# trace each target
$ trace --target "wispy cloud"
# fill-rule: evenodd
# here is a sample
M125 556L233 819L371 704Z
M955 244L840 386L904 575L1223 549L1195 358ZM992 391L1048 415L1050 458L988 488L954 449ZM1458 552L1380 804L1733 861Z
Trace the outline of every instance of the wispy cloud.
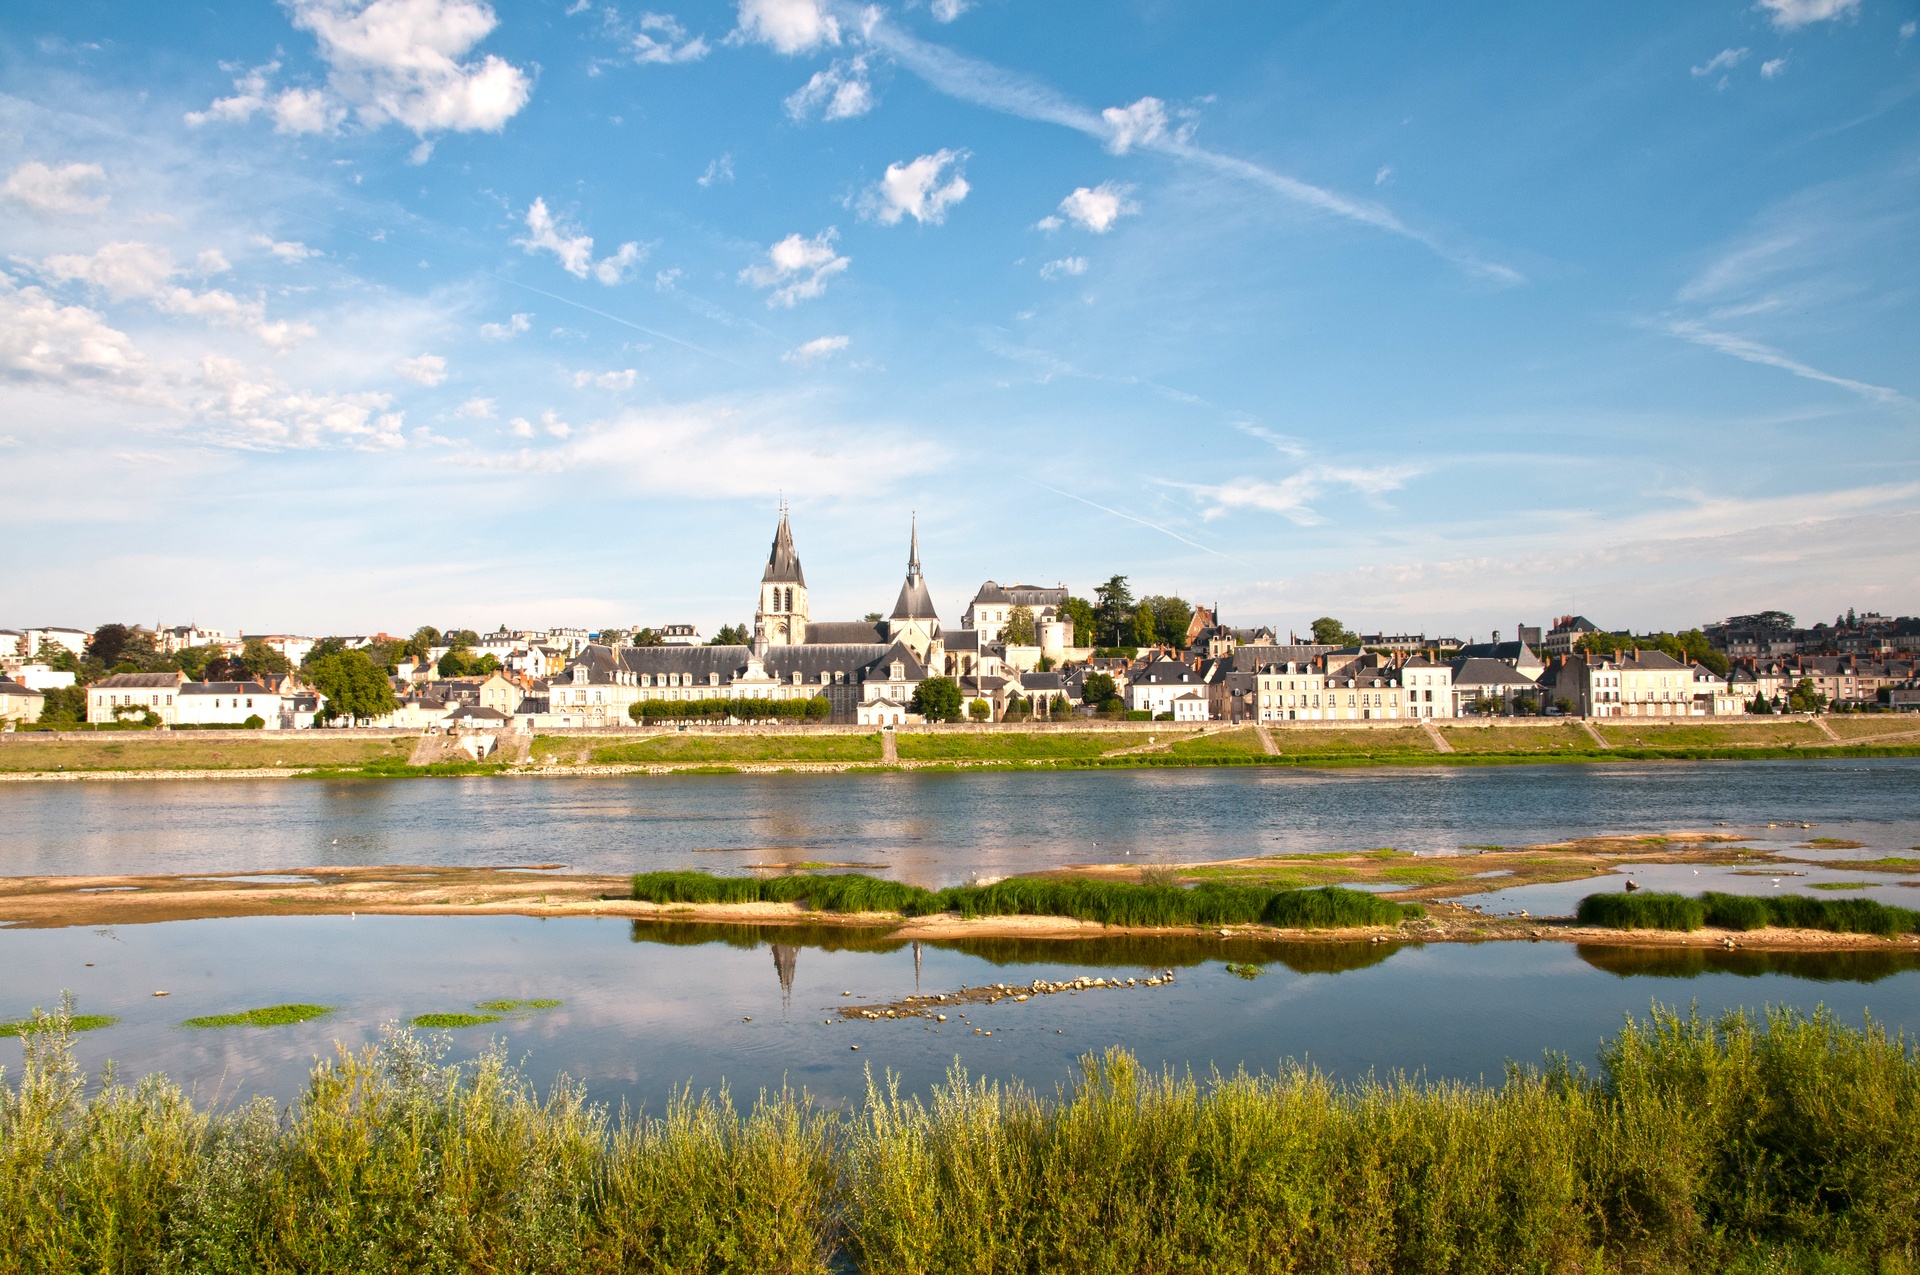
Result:
M908 215L924 225L943 223L948 208L964 200L971 188L961 170L967 157L966 152L943 149L905 162L890 164L881 180L864 194L861 201L861 213L884 225L895 225Z
M1083 496L1056 488L1036 481L1035 485L1055 494L1074 500L1113 516L1148 528L1183 544L1243 566L1249 565L1240 559L1182 535L1163 525L1091 500Z
M850 258L838 254L834 247L838 231L831 227L810 239L794 233L772 245L768 251L766 260L743 269L738 276L741 281L770 291L768 306L791 308L800 301L822 295L830 277L845 271L850 266Z
M593 238L550 212L542 198L536 198L525 213L526 237L513 241L530 255L543 251L551 253L568 273L582 279L592 277L608 287L622 282L645 257L648 250L637 242L624 242L613 255L593 260Z
M1299 525L1313 525L1326 521L1310 504L1331 489L1344 489L1374 497L1399 488L1422 471L1418 465L1406 464L1366 467L1313 464L1277 481L1242 476L1217 485L1174 483L1207 504L1201 516L1210 521L1239 509L1253 509L1278 514Z
M1698 79L1736 67L1749 56L1750 51L1747 47L1736 48L1726 48L1702 65L1691 67L1691 74Z
M1136 149L1149 150L1214 170L1314 209L1419 242L1448 261L1492 281L1509 285L1526 281L1518 271L1442 242L1435 236L1407 225L1383 205L1337 193L1248 161L1195 145L1185 130L1172 127L1163 101L1149 97L1097 112L1071 100L1044 83L911 36L881 16L872 22L865 36L876 47L941 93L1005 114L1069 128L1089 136L1117 154Z
M850 345L850 338L846 335L830 335L813 339L783 353L781 357L783 361L805 365L844 350Z
M1846 389L1876 403L1920 406L1911 399L1893 389L1828 373L1793 358L1776 349L1733 334L1711 330L1693 320L1668 320L1667 329L1674 336L1745 361L1781 369L1800 377Z
M1793 30L1817 22L1852 16L1858 13L1860 0L1760 0L1755 8L1767 12L1774 26L1784 30Z

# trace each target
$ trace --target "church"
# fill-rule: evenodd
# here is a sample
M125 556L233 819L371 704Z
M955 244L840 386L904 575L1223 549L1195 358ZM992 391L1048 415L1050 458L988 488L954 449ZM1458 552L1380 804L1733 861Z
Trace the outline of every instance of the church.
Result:
M551 684L549 718L557 726L598 726L628 722L628 705L644 700L693 701L705 699L804 699L822 695L830 702L830 721L868 725L904 724L918 683L947 665L945 640L918 558L917 521L911 530L907 573L890 617L881 621L813 621L804 571L794 544L788 511L783 507L762 578L750 646L586 647Z

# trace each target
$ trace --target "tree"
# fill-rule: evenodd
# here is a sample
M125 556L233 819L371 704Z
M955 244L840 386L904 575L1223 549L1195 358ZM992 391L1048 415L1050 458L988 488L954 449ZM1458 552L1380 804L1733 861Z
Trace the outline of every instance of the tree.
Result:
M1093 673L1084 680L1082 698L1085 703L1093 705L1102 705L1108 700L1115 698L1118 686L1110 675L1103 673Z
M1048 712L1049 716L1067 716L1072 712L1070 703L1064 695L1056 695L1050 703Z
M87 644L88 654L104 666L111 667L121 661L121 657L128 650L134 631L130 626L117 623L108 623L98 627Z
M87 692L85 686L75 685L70 687L49 687L44 692L43 706L39 721L44 724L65 725L76 725L87 721Z
M644 627L637 630L631 635L630 644L635 647L659 647L665 644L664 639L653 627Z
M253 638L245 640L239 662L249 674L256 678L283 675L291 671L293 666L284 654L271 648L262 639Z
M350 650L327 655L307 666L307 677L325 699L321 716L330 721L342 717L357 722L384 716L394 711L397 705L390 683L384 671L375 664L364 651Z
M1471 713L1489 716L1502 715L1505 710L1505 703L1499 696L1480 696L1471 702L1469 707Z
M427 625L416 629L409 642L412 653L421 660L425 660L430 649L441 644L441 633L437 628Z
M723 625L709 642L709 646L740 646L749 645L751 640L751 628L744 624L740 626Z
M1016 605L1010 611L1000 636L1005 643L1016 645L1035 645L1037 641L1034 617L1031 609L1024 605Z
M1184 645L1193 614L1192 607L1183 599L1176 596L1155 595L1140 599L1138 606L1152 610L1158 641L1175 645Z
M1789 691L1788 704L1789 711L1797 713L1817 713L1823 710L1826 704L1826 697L1817 692L1811 678L1803 678Z
M1047 672L1051 671L1056 667L1056 663L1050 656L1042 655L1037 662L1036 669L1037 672Z
M1764 694L1757 693L1747 707L1747 712L1756 715L1772 715L1774 711L1772 704Z
M991 705L984 699L976 698L968 704L968 716L975 721L986 721L990 719L992 714Z
M1523 692L1514 699L1513 708L1516 715L1523 715L1527 716L1536 715L1540 712L1540 703L1538 698L1533 692Z
M1071 626L1065 645L1072 646L1091 646L1097 643L1097 625L1093 605L1084 598L1070 596L1061 604L1056 615Z
M880 623L884 618L880 612L867 612L863 618L864 622L871 623Z
M1329 645L1339 647L1350 647L1359 645L1360 640L1359 636L1346 628L1343 623L1331 617L1320 617L1310 624L1315 645Z
M1154 613L1151 607L1143 603L1134 609L1131 626L1131 633L1136 647L1152 646L1157 640L1157 636Z
M604 627L598 630L597 636L601 644L614 648L629 644L629 631L622 628Z
M346 648L345 638L337 636L329 636L320 638L301 660L303 669L309 667L320 659L343 652Z
M1097 604L1097 632L1108 646L1124 645L1126 639L1125 627L1130 614L1133 601L1127 576L1116 575L1095 589Z
M225 659L220 648L212 646L201 646L181 649L171 656L172 665L193 680L204 680L203 675L208 665L216 659Z
M913 711L930 721L953 722L960 720L963 699L957 682L948 677L933 677L921 682L915 692L910 706Z

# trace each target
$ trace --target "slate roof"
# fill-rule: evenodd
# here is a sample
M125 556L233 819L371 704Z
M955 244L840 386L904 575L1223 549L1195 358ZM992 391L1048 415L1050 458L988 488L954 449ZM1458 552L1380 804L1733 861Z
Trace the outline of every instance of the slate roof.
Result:
M1134 685L1157 685L1176 684L1197 685L1202 682L1202 676L1192 666L1178 660L1157 660L1138 671L1132 680Z
M0 678L0 695L13 696L31 696L44 698L43 692L35 690L10 679Z
M89 689L140 689L179 686L184 680L184 675L178 672L161 673L139 673L115 674L91 684Z
M1066 600L1069 591L1063 586L1049 587L1020 584L1002 586L989 579L981 587L973 599L974 604L1009 605L1023 605L1031 608L1050 607L1059 608Z
M771 550L767 566L763 574L763 582L791 583L805 587L803 571L794 546L787 513L783 508Z
M886 629L884 623L858 621L854 622L809 622L806 627L806 645L886 644Z
M1021 675L1019 679L1024 689L1031 693L1053 693L1061 691L1065 688L1064 676L1058 672L1030 672Z
M1519 641L1471 644L1457 651L1455 659L1468 658L1484 658L1505 661L1538 661L1539 657L1527 644Z
M1452 661L1454 686L1532 687L1535 683L1501 660L1481 657L1467 657Z
M980 630L960 629L943 633L943 642L948 652L965 652L978 653L982 647Z
M984 582L972 600L974 604L1012 605L1013 601L1008 591L991 580Z
M276 694L272 690L256 682L230 682L188 682L182 685L179 692L182 696L191 695L259 695L263 696Z
M922 619L938 619L931 596L921 572L917 546L917 522L913 528L907 574L891 616L895 620Z
M1290 663L1309 665L1316 657L1337 649L1326 645L1250 645L1237 647L1229 657L1233 671L1250 672L1263 665Z
M1617 658L1621 667L1640 672L1675 672L1684 670L1689 666L1658 650L1622 651Z

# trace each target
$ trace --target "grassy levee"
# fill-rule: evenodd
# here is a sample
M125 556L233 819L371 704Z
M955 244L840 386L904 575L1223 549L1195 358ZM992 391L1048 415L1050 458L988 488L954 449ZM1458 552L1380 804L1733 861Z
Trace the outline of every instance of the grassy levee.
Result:
M879 735L789 735L711 736L677 734L590 748L590 759L599 764L630 764L692 762L878 761L882 755Z
M949 912L970 918L984 916L1055 916L1115 925L1168 927L1258 923L1288 928L1334 928L1390 925L1425 914L1418 905L1392 903L1369 893L1332 887L1289 890L1209 882L1190 888L1091 880L1010 879L984 886L953 887L937 891L859 874L792 875L766 878L722 877L688 870L636 874L631 892L636 900L664 904L799 902L815 910L845 913L885 912L917 917Z
M1681 748L1802 745L1816 746L1832 742L1813 722L1801 720L1736 719L1724 722L1664 722L1660 719L1602 718L1592 724L1615 747Z
M1077 1082L1050 1097L954 1072L924 1097L878 1079L844 1116L787 1091L764 1093L743 1113L721 1092L678 1097L660 1116L609 1115L564 1080L543 1098L496 1051L451 1068L407 1032L315 1065L305 1093L282 1111L269 1099L209 1112L164 1078L91 1086L72 1061L72 1035L58 1027L31 1036L18 1084L0 1085L0 1263L6 1270L586 1274L621 1272L926 1275L936 1272L1387 1272L1428 1275L1492 1272L1820 1272L1824 1275L1912 1272L1920 1251L1920 1053L1907 1038L1783 1010L1705 1020L1658 1009L1602 1046L1597 1076L1558 1062L1511 1068L1500 1086L1394 1078L1345 1084L1292 1064L1273 1075L1149 1073L1120 1049L1083 1058Z
M1174 757L1199 759L1225 758L1246 759L1266 755L1255 729L1249 728L1220 732L1195 739L1181 740L1173 743L1168 750Z
M1420 726L1342 729L1337 727L1289 727L1283 723L1269 724L1269 734L1274 740L1281 757L1334 757L1346 755L1368 757L1392 757L1402 755L1434 756L1436 750L1431 740Z
M1146 736L1111 731L1007 733L972 733L934 734L903 731L896 734L896 751L902 761L1070 759L1096 757L1110 750L1147 743Z
M253 769L366 766L370 764L404 764L417 740L410 737L357 737L346 731L254 732L240 738L161 733L131 737L116 733L80 740L46 740L20 735L0 743L0 772L154 770Z
M1865 715L1837 714L1824 719L1829 727L1844 740L1870 740L1883 735L1902 735L1920 732L1920 718L1912 714L1869 714Z
M1526 752L1549 753L1560 752L1591 753L1601 751L1600 746L1577 722L1544 722L1539 724L1484 727L1460 726L1441 726L1441 732L1456 753L1503 753Z
M1830 899L1794 894L1740 895L1708 891L1697 898L1665 893L1597 894L1583 898L1576 913L1580 923L1608 928L1695 931L1705 926L1747 932L1772 927L1877 935L1886 939L1920 932L1920 911L1881 904L1868 899Z

